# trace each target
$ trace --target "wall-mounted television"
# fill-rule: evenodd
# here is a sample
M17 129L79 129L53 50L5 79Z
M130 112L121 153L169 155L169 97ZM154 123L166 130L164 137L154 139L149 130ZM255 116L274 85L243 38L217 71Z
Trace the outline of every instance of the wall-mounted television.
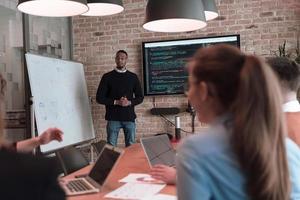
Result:
M188 75L186 69L186 64L189 58L191 58L197 49L211 45L223 43L232 45L240 48L240 35L228 35L226 36L220 36L200 38L188 39L174 40L162 41L142 42L143 56L143 79L144 93L146 96L157 95L164 95L183 94L186 86Z

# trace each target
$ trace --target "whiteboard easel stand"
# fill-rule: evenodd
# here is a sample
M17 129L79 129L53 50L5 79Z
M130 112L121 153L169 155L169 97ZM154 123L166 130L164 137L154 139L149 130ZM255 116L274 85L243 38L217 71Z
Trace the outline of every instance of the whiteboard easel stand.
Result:
M94 163L94 149L92 143L90 143L90 163Z
M90 142L90 163L94 163L95 159L94 161L95 157L94 152L94 148L92 144L92 142ZM92 106L93 100L91 96L89 96L90 108Z
M36 137L35 130L35 121L34 106L34 99L32 96L30 99L31 103L30 108L30 112L31 128L31 138L32 138ZM33 153L34 154L36 154L36 150L34 148Z

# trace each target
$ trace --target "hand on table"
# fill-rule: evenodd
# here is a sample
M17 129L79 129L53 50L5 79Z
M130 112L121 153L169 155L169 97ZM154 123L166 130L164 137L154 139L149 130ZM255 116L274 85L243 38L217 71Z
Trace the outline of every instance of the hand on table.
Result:
M164 165L155 165L151 170L150 175L155 179L160 180L168 184L176 184L176 170L175 168Z

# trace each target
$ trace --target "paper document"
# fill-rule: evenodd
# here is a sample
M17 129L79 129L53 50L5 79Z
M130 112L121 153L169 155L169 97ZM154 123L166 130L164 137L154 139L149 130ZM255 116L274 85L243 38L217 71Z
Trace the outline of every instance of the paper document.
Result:
M107 198L125 199L140 200L147 197L152 197L165 187L165 185L161 184L152 184L134 183L126 183L126 184L111 192L104 196Z
M172 195L160 194L155 195L150 197L143 198L142 200L177 200L177 197Z
M129 175L120 180L119 181L119 182L126 183L148 183L161 184L165 184L164 182L153 178L148 174L138 173L130 173Z

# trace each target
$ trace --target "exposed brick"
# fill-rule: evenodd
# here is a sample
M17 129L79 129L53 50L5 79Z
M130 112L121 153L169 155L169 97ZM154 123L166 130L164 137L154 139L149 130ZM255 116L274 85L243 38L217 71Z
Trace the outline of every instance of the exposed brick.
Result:
M262 14L261 12L259 16L262 17L270 17L274 15L274 13L272 12L262 12Z
M252 20L239 20L238 19L237 24L248 24L246 25L251 24Z
M131 40L119 40L119 44L127 44L131 43Z
M91 23L80 23L79 26L81 28L91 27Z
M101 36L105 34L102 32L94 32L93 35L96 36Z
M271 17L273 18L269 18L268 21L272 22L277 21L284 21L284 18L282 17ZM288 20L287 18L286 20Z
M278 38L290 38L295 36L295 33L293 32L287 32L285 33L278 33Z
M160 40L202 37L216 35L241 34L241 50L259 55L268 56L273 55L283 41L287 40L287 47L295 48L296 41L300 18L298 0L219 0L217 5L221 16L215 21L208 22L208 26L204 29L187 33L154 33L144 30L142 27L144 21L146 0L123 0L125 11L117 15L101 17L91 17L77 16L72 18L73 28L73 57L76 61L81 62L85 65L85 72L89 95L95 99L96 91L100 80L103 74L113 69L115 65L114 60L114 54L119 49L125 49L129 52L128 68L137 74L142 80L142 64L141 43L144 41L155 41ZM168 132L174 133L174 128L159 117L151 116L149 111L152 107L152 97L145 97L143 104L136 107L137 119L137 137L152 135L157 133ZM106 122L104 119L105 110L104 106L97 104L94 99L92 106L92 112L95 130L99 138L106 138ZM176 106L181 107L183 111L188 103L184 96L165 96L156 98L156 104L158 107L167 106ZM189 131L191 130L191 118L189 114L181 114L182 128ZM207 125L196 121L196 132L201 130ZM120 141L122 142L124 134L120 134ZM173 116L169 118L173 121Z

